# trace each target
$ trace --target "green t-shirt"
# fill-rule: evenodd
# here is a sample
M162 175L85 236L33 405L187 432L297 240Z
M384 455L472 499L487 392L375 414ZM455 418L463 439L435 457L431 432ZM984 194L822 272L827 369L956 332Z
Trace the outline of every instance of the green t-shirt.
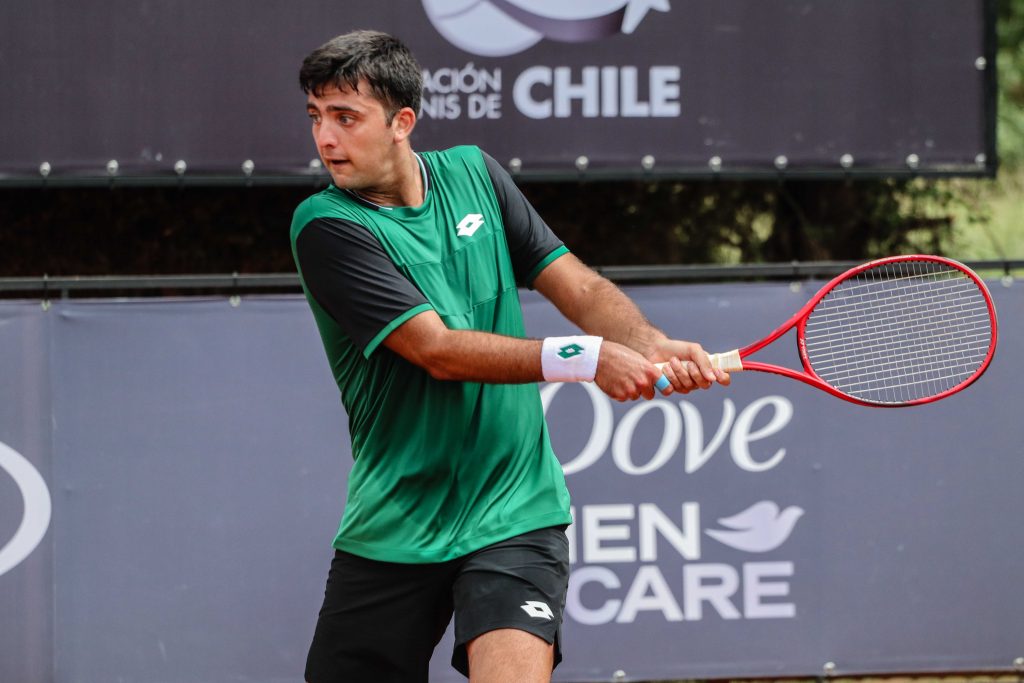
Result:
M536 385L487 384L438 380L380 344L390 332L416 314L433 308L450 329L470 329L517 337L525 336L516 282L528 285L539 271L567 251L529 205L503 170L475 146L418 154L427 191L421 207L378 207L334 186L307 199L296 209L291 229L293 253L348 416L354 462L349 478L347 503L334 547L371 559L411 563L445 561L532 529L570 523L569 498L561 468L552 450Z

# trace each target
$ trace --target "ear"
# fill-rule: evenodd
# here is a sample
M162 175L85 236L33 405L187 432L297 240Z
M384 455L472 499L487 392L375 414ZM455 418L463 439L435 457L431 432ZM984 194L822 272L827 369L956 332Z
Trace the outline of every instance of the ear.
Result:
M393 132L395 142L402 142L408 139L414 129L417 119L416 113L410 107L404 107L395 114L391 125Z

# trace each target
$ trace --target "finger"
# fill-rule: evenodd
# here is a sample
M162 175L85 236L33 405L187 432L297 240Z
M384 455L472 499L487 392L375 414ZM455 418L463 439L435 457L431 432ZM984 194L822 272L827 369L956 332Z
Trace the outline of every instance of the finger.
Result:
M687 368L691 379L694 385L702 389L706 389L710 387L713 381L707 379L707 376L703 369L694 361L688 361ZM710 369L710 364L707 365ZM714 376L712 371L712 377Z
M710 384L716 381L716 375L709 356L702 350L702 349L698 349L694 356L693 362L704 382L698 382L702 388L708 388Z
M659 389L660 379L655 386L661 391L663 395L668 395L676 391L676 386L677 382L674 371L669 362L660 362L655 364L655 367L662 373L661 376L667 380L669 385L666 389Z
M662 373L655 383L654 387L663 395L667 396L671 394L673 390L672 385L666 374Z
M634 376L630 386L630 397L634 400L642 397L649 400L654 396L655 392L654 383L656 379L660 374L654 369L649 368L641 375Z
M718 383L724 386L729 386L731 382L731 377L729 373L725 371L715 367L715 372Z
M673 375L672 379L675 390L681 393L686 394L696 388L691 376L688 368L689 362L674 357L666 364L666 368L671 370Z

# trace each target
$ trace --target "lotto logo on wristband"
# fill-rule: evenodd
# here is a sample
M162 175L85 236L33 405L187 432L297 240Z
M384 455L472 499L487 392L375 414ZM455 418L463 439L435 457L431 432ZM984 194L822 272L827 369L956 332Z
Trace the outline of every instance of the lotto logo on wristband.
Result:
M598 337L577 335L569 337L546 337L542 345L541 361L543 378L550 382L583 381L594 381L602 339Z
M564 359L569 359L581 354L585 350L579 345L574 343L562 347L559 349L558 356Z

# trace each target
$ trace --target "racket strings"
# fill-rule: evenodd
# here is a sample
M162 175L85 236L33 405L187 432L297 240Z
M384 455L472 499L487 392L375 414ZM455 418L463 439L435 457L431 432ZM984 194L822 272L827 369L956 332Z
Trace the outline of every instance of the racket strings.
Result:
M987 300L973 279L950 265L928 261L906 261L874 267L836 285L817 305L805 323L804 340L808 363L819 377L847 394L868 401L890 404L903 403L943 393L970 379L986 359L992 340L992 322Z
M818 357L825 358L832 356L840 357L844 354L857 350L868 353L881 350L901 339L908 345L930 343L941 340L949 344L960 337L969 337L976 332L978 323L987 319L987 315L972 314L967 316L946 318L947 325L936 333L927 325L909 322L905 328L889 326L888 330L892 336L878 339L874 345L861 345L853 346L841 335L830 335L819 341L808 343L808 350L818 350ZM930 330L934 333L926 335Z
M901 345L898 355L887 353L894 345L877 344L859 349L852 360L832 351L827 354L817 356L814 368L819 374L829 373L836 381L853 378L870 368L877 373L907 371L923 368L932 368L953 365L956 357L973 359L978 352L987 353L988 334L976 333L961 327L944 334L933 335L924 342L912 339L892 340Z
M963 308L974 309L978 303L984 304L984 298L970 279L938 281L928 292L919 291L915 294L903 293L878 301L869 309L865 309L863 301L855 297L846 296L842 298L833 306L820 312L820 318L816 317L813 322L817 325L825 324L833 318L855 318L859 315L871 317L887 311L898 311L911 312L917 309L924 311L933 311L937 301ZM844 299L849 301L843 304Z
M864 374L891 373L898 368L904 371L902 376L913 377L922 372L934 371L940 362L943 369L968 371L968 377L984 358L986 353L970 349L966 352L970 355L964 356L964 347L944 354L939 354L925 362L920 362L900 365L888 364L884 367L843 368L844 372L835 376L835 382L840 382L849 390L853 390L871 386L875 380L873 376L868 379L864 379Z

